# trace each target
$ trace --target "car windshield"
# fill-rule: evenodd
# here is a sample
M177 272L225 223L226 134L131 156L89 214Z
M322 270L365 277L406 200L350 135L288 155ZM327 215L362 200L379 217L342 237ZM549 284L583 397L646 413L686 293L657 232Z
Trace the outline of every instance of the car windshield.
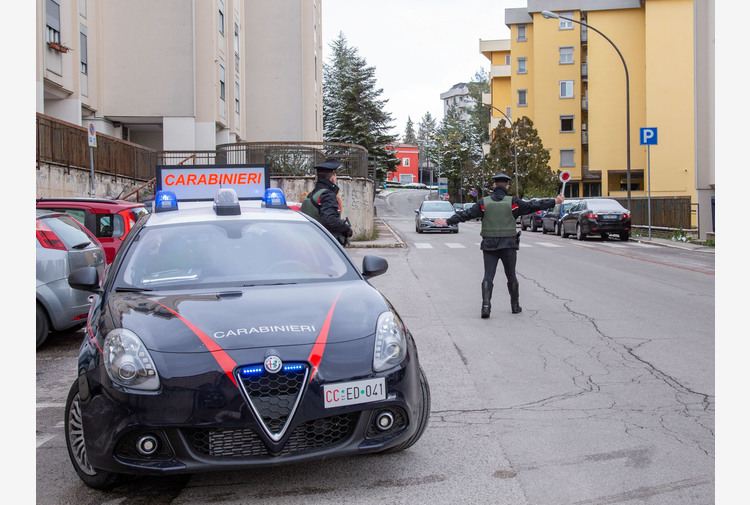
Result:
M626 210L621 205L617 201L613 200L605 199L600 200L592 200L588 202L588 209L598 212L622 212Z
M426 202L422 204L422 212L453 212L453 206L448 202L444 202L436 201L434 202Z
M223 221L178 226L142 228L128 249L117 274L115 289L180 289L198 287L253 286L357 278L357 274L347 259L323 232L309 223L270 221Z

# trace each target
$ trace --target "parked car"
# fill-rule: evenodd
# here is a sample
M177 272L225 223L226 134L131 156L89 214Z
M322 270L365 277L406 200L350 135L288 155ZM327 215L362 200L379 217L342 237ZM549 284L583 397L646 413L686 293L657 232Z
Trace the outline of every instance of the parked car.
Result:
M415 228L418 234L427 231L448 231L454 233L458 233L459 229L458 224L439 227L434 224L434 220L438 218L442 218L446 219L450 217L455 213L452 205L447 201L441 201L429 200L422 203L419 209L415 210L416 215L415 222Z
M589 234L598 234L606 241L612 232L618 234L621 240L626 241L630 239L631 217L630 211L626 209L615 200L603 198L596 199L585 199L578 202L561 218L561 236L564 238L574 233L579 240L584 240Z
M460 210L463 210L464 206L464 204L460 203L454 203L453 206L454 212L456 212Z
M527 228L531 228L531 232L535 232L542 227L542 217L546 214L546 210L540 210L531 214L527 214L520 216L520 221L521 229L525 231ZM530 201L535 201L539 199L535 198Z
M88 294L71 288L68 283L68 276L78 268L90 266L102 274L105 266L105 254L101 245L89 231L74 219L66 214L37 209L36 218L36 344L38 349L52 331L63 331L85 323L89 307Z
M131 201L99 198L44 198L36 200L36 208L63 212L73 217L91 231L105 249L107 265L112 262L116 253L125 237L141 215L149 213L145 204Z
M113 486L125 475L164 475L274 466L347 455L403 451L417 442L426 428L430 410L430 390L419 362L415 340L389 301L367 281L387 271L388 263L382 256L365 255L360 272L337 240L314 219L272 201L239 201L233 189L223 188L214 201L179 202L159 194L153 212L137 221L101 282L97 269L78 269L69 276L69 283L92 297L92 307L65 408L65 437L72 466L84 483L99 490Z
M562 204L556 204L554 208L546 212L542 217L542 233L547 234L545 233L552 232L559 236L560 232L559 222L562 214L563 215L573 207L579 200L575 199L570 200L566 199Z

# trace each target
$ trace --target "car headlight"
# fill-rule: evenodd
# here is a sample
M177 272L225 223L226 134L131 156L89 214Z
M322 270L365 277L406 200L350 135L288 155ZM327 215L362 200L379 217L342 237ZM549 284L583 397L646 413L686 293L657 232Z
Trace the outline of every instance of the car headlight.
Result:
M423 221L430 221L430 219L424 215L420 215L420 220Z
M160 381L154 364L149 352L135 333L126 329L115 329L106 336L103 347L104 363L106 371L113 382L126 388L150 391L158 390L160 386Z
M406 341L404 325L395 313L391 311L381 313L378 319L376 331L373 363L373 367L376 372L383 371L394 367L400 364L406 356Z

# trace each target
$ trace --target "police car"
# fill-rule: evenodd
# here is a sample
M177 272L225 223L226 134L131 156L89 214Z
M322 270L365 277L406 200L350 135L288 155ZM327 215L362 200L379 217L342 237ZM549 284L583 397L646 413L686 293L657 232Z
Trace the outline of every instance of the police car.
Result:
M125 474L172 474L249 468L343 455L401 451L415 444L425 430L430 412L430 388L419 363L414 339L389 301L366 280L387 270L387 260L372 254L364 257L360 271L336 240L316 221L287 207L279 190L267 189L262 200L240 200L233 189L219 189L213 202L181 202L170 191L156 194L153 212L139 219L101 280L95 268L78 269L69 276L70 286L93 293L85 335L78 357L78 376L70 389L65 408L65 436L72 465L85 484L101 490L112 486Z

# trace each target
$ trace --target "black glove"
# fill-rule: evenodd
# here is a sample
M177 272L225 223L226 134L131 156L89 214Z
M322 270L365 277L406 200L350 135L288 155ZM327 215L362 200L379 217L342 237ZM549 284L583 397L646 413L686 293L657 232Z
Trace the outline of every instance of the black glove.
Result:
M351 227L343 234L348 238L353 236L353 231Z

